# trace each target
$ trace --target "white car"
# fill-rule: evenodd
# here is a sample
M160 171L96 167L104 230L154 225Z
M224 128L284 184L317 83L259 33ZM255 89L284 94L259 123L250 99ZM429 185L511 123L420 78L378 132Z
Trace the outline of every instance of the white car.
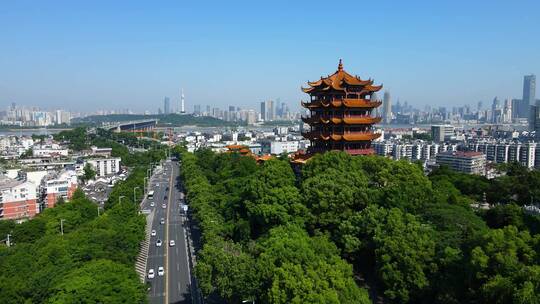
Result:
M156 234L156 230L152 230L151 232L151 236L156 236L157 232Z
M170 246L172 247L175 246L175 241L174 240L170 240L169 245Z
M162 208L165 209L166 208L166 204L162 204Z
M165 222L164 218L161 218L160 223L160 224L164 225L162 224L165 224Z
M151 207L154 207L155 205L154 201L153 203L152 201L150 204Z
M149 269L148 274L148 279L153 279L155 276L154 269Z
M156 246L159 247L163 246L162 245L162 242L159 238L156 242Z
M158 274L159 276L163 276L164 274L164 269L161 265L158 269Z

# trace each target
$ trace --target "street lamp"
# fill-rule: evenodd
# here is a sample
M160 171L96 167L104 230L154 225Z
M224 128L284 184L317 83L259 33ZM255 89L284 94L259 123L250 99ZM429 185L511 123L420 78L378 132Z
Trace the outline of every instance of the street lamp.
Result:
M133 188L133 202L136 203L136 190L141 188L137 186Z
M65 219L60 219L61 229L61 233L62 237L64 234L63 225L63 221L64 223Z
M144 195L147 191L147 183L148 177L144 177L143 182L143 193Z

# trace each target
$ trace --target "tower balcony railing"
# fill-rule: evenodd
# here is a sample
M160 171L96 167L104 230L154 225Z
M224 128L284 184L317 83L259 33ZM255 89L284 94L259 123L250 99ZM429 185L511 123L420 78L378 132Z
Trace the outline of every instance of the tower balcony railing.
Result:
M379 123L382 119L382 117L374 116L368 114L363 115L324 115L320 116L318 115L308 116L310 117L304 116L301 117L302 121L309 124L319 123L321 122L325 124L330 123L339 124L343 123L350 124L374 124Z

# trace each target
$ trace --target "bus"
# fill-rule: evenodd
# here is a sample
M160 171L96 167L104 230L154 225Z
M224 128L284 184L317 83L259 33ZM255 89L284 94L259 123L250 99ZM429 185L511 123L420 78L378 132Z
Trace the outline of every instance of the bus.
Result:
M147 193L147 198L149 199L153 199L154 193L154 191L152 190Z

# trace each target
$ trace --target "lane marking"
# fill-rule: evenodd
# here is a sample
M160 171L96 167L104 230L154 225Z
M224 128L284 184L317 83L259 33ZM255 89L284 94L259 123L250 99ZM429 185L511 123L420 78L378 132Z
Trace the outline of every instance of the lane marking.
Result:
M169 292L168 294L169 278L168 258L169 256L168 252L169 246L168 234L169 228L169 212L170 208L169 208L171 201L172 187L174 168L171 168L171 173L169 176L169 190L167 206L166 205L165 237L166 242L165 243L166 248L165 267L165 304L169 304Z

